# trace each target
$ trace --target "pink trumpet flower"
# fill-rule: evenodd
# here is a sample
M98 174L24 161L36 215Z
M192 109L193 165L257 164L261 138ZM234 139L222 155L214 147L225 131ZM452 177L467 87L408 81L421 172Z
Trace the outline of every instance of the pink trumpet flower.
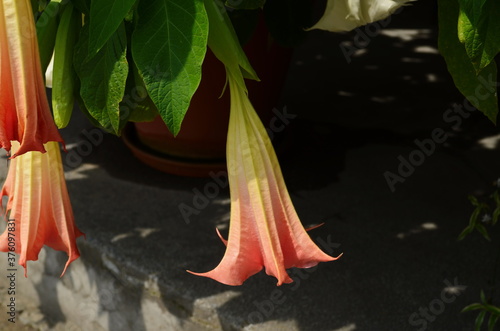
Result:
M10 211L8 227L0 237L0 252L12 251L12 246L8 243L14 241L14 251L20 255L19 264L25 268L25 277L27 272L26 265L28 260L37 260L41 248L46 245L56 250L64 251L68 254L68 259L61 276L63 275L71 262L78 258L80 254L76 245L76 238L83 235L75 226L73 213L66 186L58 142L49 142L45 144L46 153L36 152L28 152L11 160L9 171L0 196L8 196L7 212ZM12 142L12 149L16 150L20 145L16 142Z
M44 83L42 76L35 25L30 0L0 0L0 129L0 147L9 151L11 147L11 141L20 141L20 147L14 155L15 156L31 151L45 152L43 144L49 141L63 141L56 127L52 117L46 95Z
M313 267L320 262L332 261L338 259L322 252L311 239L302 225L291 202L273 147L265 129L249 100L245 89L238 82L231 70L227 70L231 98L230 115L227 144L227 161L231 200L231 209L229 235L227 242L221 237L227 247L224 257L216 268L206 273L192 273L196 275L208 277L227 285L240 285L248 278L264 268L267 274L277 278L277 285L293 282L285 270L292 267L305 268Z

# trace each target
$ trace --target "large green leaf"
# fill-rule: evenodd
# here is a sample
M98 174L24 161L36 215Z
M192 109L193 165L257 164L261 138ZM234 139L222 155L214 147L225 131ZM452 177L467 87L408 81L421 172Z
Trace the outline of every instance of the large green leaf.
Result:
M89 32L88 25L85 25L80 36L75 52L75 69L81 81L80 95L89 114L106 130L116 134L120 134L121 126L120 118L121 114L119 104L123 98L128 71L128 63L126 59L127 41L124 24L122 23L112 36L95 56L85 63L88 52L88 44Z
M54 50L54 57L52 79L52 105L54 121L59 129L67 126L70 120L74 104L75 81L77 79L73 64L74 50L81 26L81 14L75 9L72 3L68 3L63 10L57 32Z
M467 53L471 60L477 73L479 72L491 62L500 50L500 1L496 0L459 0L460 6L460 12L458 26L459 39L464 45Z
M159 114L153 102L149 96L145 85L142 78L139 73L137 68L131 60L129 62L129 74L127 80L126 88L124 97L120 104L120 109L122 113L121 120L125 122L127 121L138 122L146 122L151 121Z
M89 36L89 51L88 58L92 57L99 51L120 25L133 6L136 0L101 0L95 1L95 0L91 2L90 10L89 29L90 38Z
M45 8L36 23L37 36L42 73L45 73L53 55L56 37L56 34L59 22L58 12L59 12L61 6L59 2L51 1ZM43 76L45 80L45 74Z
M138 7L138 18L137 25L132 36L132 52L133 58L145 83L149 94L159 111L163 119L173 134L177 135L193 94L197 89L201 79L201 66L205 55L208 31L208 20L202 0L153 0L149 1L141 1Z
M460 91L470 102L475 107L480 110L495 124L498 112L497 89L497 67L495 61L491 61L478 75L463 45L459 40L457 28L459 12L458 0L438 0L439 16L439 49L447 64L448 69L453 78L455 85Z

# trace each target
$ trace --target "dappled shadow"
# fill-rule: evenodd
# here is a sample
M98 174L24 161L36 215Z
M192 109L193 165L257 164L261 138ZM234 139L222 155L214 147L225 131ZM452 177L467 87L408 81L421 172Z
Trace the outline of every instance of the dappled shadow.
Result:
M298 49L292 61L286 93L286 101L289 106L290 112L304 118L355 128L376 128L405 133L434 126L441 121L442 114L449 106L448 102L456 97L458 101L462 99L454 88L450 88L450 82L443 59L437 52L437 28L434 20L432 4L419 2L402 10L399 14L393 15L391 21L384 27L374 22L375 32L369 36L365 35L366 27L344 34L321 31L312 31L306 43ZM345 46L356 50L346 58Z
M312 32L309 39L294 57L283 104L297 116L283 132L283 136L275 142L283 171L293 201L304 225L326 223L309 234L330 255L345 254L339 260L307 270L290 270L296 282L277 288L275 279L260 273L250 278L241 287L230 287L186 273L186 269L201 272L213 269L223 256L225 248L213 229L218 225L227 236L229 204L227 187L218 187L216 195L207 194L205 190L211 179L177 177L150 169L135 159L118 138L107 135L67 176L79 227L87 234L89 245L108 254L118 268L112 276L131 286L130 295L140 315L146 314L140 308L141 298L158 296L169 314L182 320L180 327L195 320L227 330L240 329L251 323L261 326L275 322L269 329L324 330L410 330L427 325L429 330L470 330L476 315L459 313L464 306L478 300L479 291L492 277L495 249L476 234L459 243L456 237L466 225L472 208L466 198L468 194L486 194L499 173L497 130L478 112L473 113L457 128L443 119L444 111L464 100L454 88L443 61L435 51L436 33L431 3L416 2L395 17L389 27L394 33L380 33L347 63L338 44L354 40L355 33L340 35ZM430 139L435 128L441 128L449 137L442 143L436 143L433 152L391 191L384 174L388 171L398 174L399 156L407 158L417 147L414 141ZM427 319L420 311L441 298L449 283L463 285L444 308ZM118 309L110 323L110 331L125 318ZM158 285L159 293L142 289L145 282ZM187 216L180 209L181 204L190 207L193 212ZM88 269L95 268L91 259L82 258ZM139 317L136 331L146 324L146 319ZM409 33L410 41L402 38ZM492 233L498 243L498 233ZM103 267L103 273L112 272Z

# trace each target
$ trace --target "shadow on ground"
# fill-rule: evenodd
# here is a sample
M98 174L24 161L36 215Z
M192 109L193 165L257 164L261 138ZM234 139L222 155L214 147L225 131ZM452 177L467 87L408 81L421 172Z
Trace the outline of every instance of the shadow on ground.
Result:
M436 28L431 4L419 2L394 16L393 21L364 47L355 52L348 64L339 45L352 45L357 32L341 35L313 32L294 57L283 103L296 117L286 129L277 147L286 181L303 225L325 222L324 226L309 232L319 246L332 255L345 254L341 259L309 270L290 270L296 282L276 288L275 280L261 272L239 287L230 287L186 273L186 269L201 272L215 268L225 250L214 230L217 225L226 236L229 213L228 189L224 187L202 208L187 218L178 210L181 204L193 205L197 189L200 193L211 180L176 177L147 168L134 158L118 138L107 135L77 167L69 167L68 185L80 228L88 235L81 258L89 270L98 269L103 257L93 256L98 248L121 268L107 277L130 289L126 303L136 307L134 331L144 329L140 304L145 292L139 282L154 279L160 287L160 299L171 314L183 321L199 314L218 319L224 330L269 326L271 330L471 330L475 313L459 313L463 307L478 300L480 289L489 287L496 278L493 265L498 257L498 227L491 244L475 233L460 243L456 237L466 225L472 209L467 200L467 194L488 195L499 170L497 130L479 112L471 113L457 129L442 116L455 103L462 103L463 99L454 88L443 61L436 51ZM436 127L447 133L446 141L435 145L433 150L407 177L398 173L400 157L407 158L416 149L415 140L425 141ZM126 330L125 317L107 296L99 304L114 312L109 320L109 330ZM403 177L391 190L385 175L388 171ZM66 131L76 145L84 137L74 138L80 127ZM101 283L94 274L95 285L104 293L111 282ZM51 309L45 313L59 319L65 318ZM130 279L139 280L132 287Z

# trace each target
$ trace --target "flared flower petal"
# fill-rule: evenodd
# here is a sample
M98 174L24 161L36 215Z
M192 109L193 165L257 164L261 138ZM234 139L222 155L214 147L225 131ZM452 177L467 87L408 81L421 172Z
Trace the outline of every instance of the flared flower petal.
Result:
M61 276L64 274L70 263L80 256L76 243L76 238L83 235L77 228L74 222L74 217L66 186L58 142L49 142L44 145L46 153L34 152L29 152L12 159L6 180L1 192L1 196L8 196L7 211L10 212L9 219L14 221L15 227L14 235L15 241L15 252L20 255L19 264L25 268L25 276L27 260L37 260L41 248L46 245L56 250L65 251L68 255L68 259ZM8 240L9 235L7 229L0 237L0 251L9 252ZM20 147L17 142L12 142L13 151Z
M392 14L399 8L404 5L413 0L328 0L325 12L321 19L313 26L308 30L315 29L320 29L335 32L350 31L358 27L386 18Z
M291 202L273 147L265 129L249 100L244 87L237 83L238 79L228 70L231 105L227 145L227 161L231 200L230 228L225 255L220 263L214 270L204 273L192 273L198 275L208 277L228 285L241 285L246 279L264 268L267 274L277 278L277 285L293 282L285 270L292 267L309 268L319 263L337 259L322 252L311 239L302 225Z
M9 151L11 147L11 141L18 141L21 145L14 156L30 151L38 151L45 152L43 144L49 141L63 141L54 123L47 99L41 70L35 26L30 0L0 0L0 120L0 147Z

